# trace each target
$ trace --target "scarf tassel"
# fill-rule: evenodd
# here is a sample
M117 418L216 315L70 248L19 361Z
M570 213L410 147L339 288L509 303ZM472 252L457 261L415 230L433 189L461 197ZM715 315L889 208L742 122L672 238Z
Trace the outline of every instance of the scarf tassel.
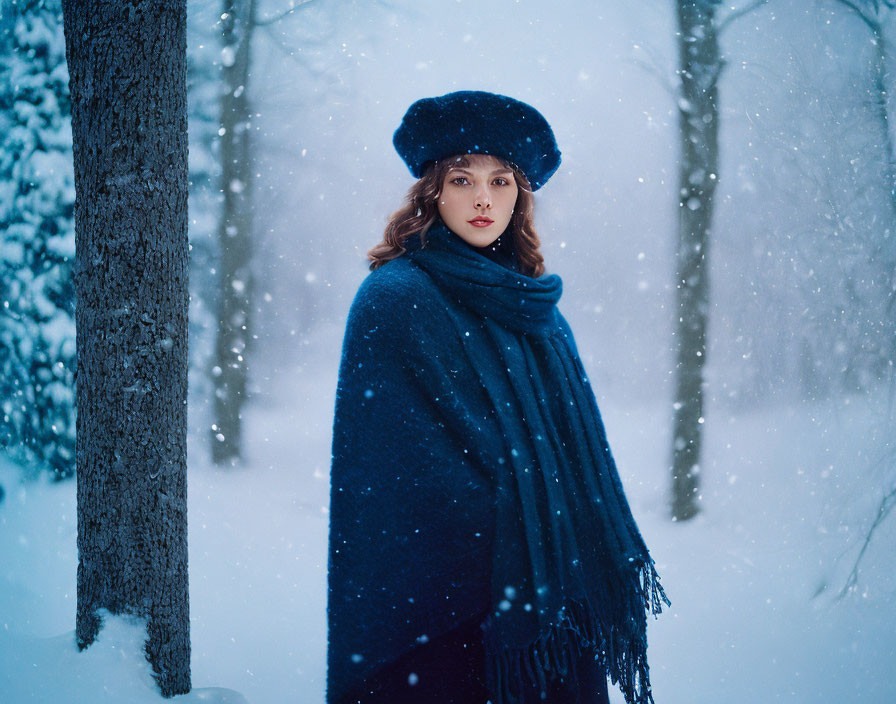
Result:
M654 561L651 559L648 565L643 566L640 571L641 581L641 593L649 607L650 613L656 618L658 614L662 612L662 606L660 603L660 598L668 606L672 605L660 583L658 574L655 568Z
M573 600L564 609L561 620L527 647L501 650L489 658L490 675L495 683L494 691L496 699L490 704L519 704L523 690L535 688L546 694L548 680L567 675L570 670L571 659L582 657L584 653L591 654L614 684L618 684L627 704L655 704L649 680L649 669L646 657L646 631L633 619L625 632L614 626L604 627L594 611L588 604ZM638 598L654 616L661 613L661 602L672 605L661 587L652 559L640 566Z

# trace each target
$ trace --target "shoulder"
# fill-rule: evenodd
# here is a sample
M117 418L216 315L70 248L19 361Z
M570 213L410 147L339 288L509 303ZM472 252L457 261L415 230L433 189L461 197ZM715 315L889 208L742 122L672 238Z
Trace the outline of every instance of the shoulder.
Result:
M371 337L386 338L400 335L403 339L432 336L440 324L443 330L447 312L435 284L427 274L405 257L399 257L370 272L360 284L350 307L347 324L347 336L361 334L367 339Z
M406 257L402 256L392 260L369 273L361 283L352 302L349 314L349 323L359 318L369 321L373 320L385 325L407 323L432 317L443 318L447 315L444 302L436 285L430 276Z
M401 256L390 261L369 273L360 285L352 303L350 314L377 314L390 315L408 313L432 301L434 284L428 275L406 257Z

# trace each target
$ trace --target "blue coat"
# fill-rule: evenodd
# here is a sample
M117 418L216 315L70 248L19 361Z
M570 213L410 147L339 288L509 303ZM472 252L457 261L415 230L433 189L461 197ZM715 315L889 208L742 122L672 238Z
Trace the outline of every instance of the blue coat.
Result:
M482 447L489 442L465 443L465 438L493 439L499 453L501 432L484 392L457 339L440 293L429 276L402 256L371 272L359 288L350 309L337 388L331 478L328 612L329 620L327 702L339 702L341 695L416 645L441 636L489 607L494 493ZM461 404L452 388L430 388L441 379L471 391Z
M414 649L482 616L489 692L496 704L514 703L530 685L545 690L547 678L565 674L583 649L604 666L631 704L652 702L646 657L646 608L657 614L666 598L624 495L597 405L568 324L556 306L563 286L557 274L531 278L520 273L507 243L494 254L470 246L437 220L424 247L416 236L407 242L408 252L371 272L359 287L349 312L339 372L332 443L328 593L328 704L338 704L378 672Z

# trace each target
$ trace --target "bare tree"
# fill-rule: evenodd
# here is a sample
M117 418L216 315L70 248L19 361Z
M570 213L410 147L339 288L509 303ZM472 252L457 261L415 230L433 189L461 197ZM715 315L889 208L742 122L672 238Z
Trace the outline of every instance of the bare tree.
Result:
M252 275L252 175L250 132L251 119L248 89L256 0L224 0L222 16L223 34L223 84L221 102L220 149L223 203L218 236L219 243L217 336L211 373L214 392L214 422L211 428L212 460L217 464L233 464L241 459L241 412L246 400L248 370L247 359L251 337Z
M884 166L883 173L891 214L891 218L885 237L880 237L869 259L874 260L881 256L885 256L889 277L889 295L886 305L889 327L893 327L896 311L896 258L893 253L893 243L896 238L896 157L896 151L889 114L889 94L887 84L890 77L890 51L884 28L893 19L896 0L835 0L840 4L851 10L870 30L874 53L872 68L872 87L870 91L874 104L881 141L881 155ZM842 599L857 583L859 565L878 526L886 519L896 502L896 487L891 485L885 492L853 567L837 598ZM891 343L889 364L890 384L890 395L887 422L891 417L894 385L896 381L893 356L896 351L896 343ZM884 252L884 246L889 246L890 251ZM893 453L888 454L892 462Z
M856 559L844 585L838 593L836 597L838 601L843 599L857 585L859 566L873 537L875 531L887 517L896 503L896 487L892 487L882 498L877 510L875 518L866 535L859 553ZM814 595L816 596L821 592L819 591Z
M98 609L147 617L146 652L164 697L187 692L191 689L186 507L188 245L187 236L187 191L186 1L158 3L150 0L104 0L86 6L74 0L62 0L72 105L75 187L77 390L77 448L78 554L76 640L80 650L90 646L101 628Z
M703 404L702 388L706 358L706 336L709 289L707 266L714 193L719 180L718 161L719 112L718 107L718 82L726 63L719 49L719 36L730 23L765 2L760 0L731 11L721 20L716 13L722 0L677 0L679 64L678 77L679 134L681 151L679 178L679 231L676 255L677 320L675 333L677 346L676 379L672 441L672 491L671 512L673 520L686 520L698 514L698 478L702 436Z
M214 421L210 430L213 463L233 465L242 459L242 410L249 399L249 376L255 296L253 263L257 216L253 211L253 171L257 146L252 136L252 108L249 88L253 40L257 27L269 31L286 19L298 16L298 11L312 5L314 0L292 0L286 10L264 17L257 17L257 0L224 0L221 17L223 44L219 139L221 173L220 184L223 202L218 232L217 332L210 377L214 391L213 413ZM296 58L272 33L273 44Z
M874 57L872 67L872 88L870 92L873 98L882 142L882 157L884 161L884 179L894 220L896 223L896 149L889 117L889 97L890 93L887 89L887 82L890 77L890 51L884 28L892 20L896 6L896 0L835 0L840 4L850 9L869 28L874 48ZM891 251L887 255L894 261L889 261L890 291L887 307L887 313L896 313L896 259ZM883 247L889 244L891 248L896 234L891 223L887 237L882 239L873 256L881 256Z

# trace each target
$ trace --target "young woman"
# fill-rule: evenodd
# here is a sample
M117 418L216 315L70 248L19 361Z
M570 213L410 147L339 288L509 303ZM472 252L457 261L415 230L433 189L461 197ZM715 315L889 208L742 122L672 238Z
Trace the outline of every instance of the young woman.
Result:
M413 103L392 140L416 179L405 204L390 219L382 242L369 252L371 273L363 281L350 308L339 371L332 446L328 596L328 703L502 704L538 702L596 704L607 702L607 676L619 686L629 704L653 702L646 656L646 612L660 613L661 600L670 606L625 498L594 395L568 323L556 307L563 287L559 275L546 273L533 222L533 195L559 167L560 154L548 122L533 107L508 97L477 91L462 91Z

